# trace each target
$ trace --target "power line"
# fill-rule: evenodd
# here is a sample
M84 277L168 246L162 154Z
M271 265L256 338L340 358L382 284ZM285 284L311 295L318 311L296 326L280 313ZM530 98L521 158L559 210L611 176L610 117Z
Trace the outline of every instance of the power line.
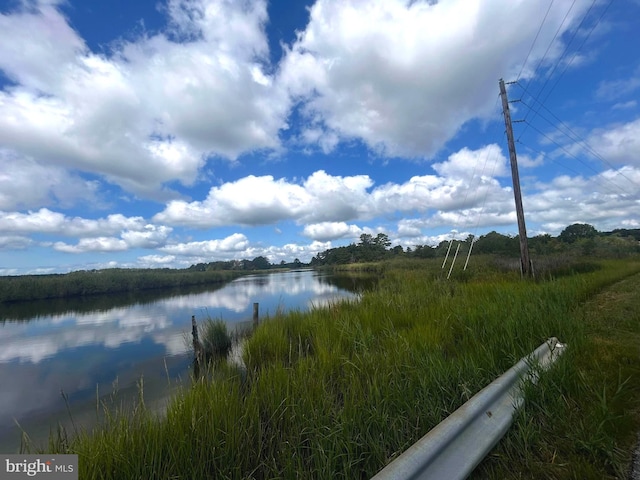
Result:
M572 141L583 148L586 152L599 160L604 164L613 170L619 175L626 179L630 183L635 186L637 185L633 180L625 175L591 146L587 141L572 129L543 104L540 104L540 108L537 110L543 109L549 113L566 131L564 131L543 115L538 113L538 115L553 127ZM522 104L529 108L533 108L525 102L521 101ZM518 138L518 142L524 132L524 130ZM530 126L529 121L526 126Z
M575 51L569 62L565 64L565 67L543 100L539 101L540 96L546 87L553 74L566 54L572 42L594 6L597 0L593 0L589 8L581 20L578 26L575 30L571 39L567 44L562 54L558 59L552 69L548 71L545 82L542 87L535 96L530 93L526 87L518 83L523 89L526 92L532 97L534 102L544 106L544 103L549 97L566 71L588 39L595 28L602 20L613 0L609 2L596 22L592 26L588 34L580 45ZM525 121L533 110L533 120L539 114L540 106L537 110L532 108L525 114ZM561 25L558 30L559 31L575 3L575 0L565 16ZM526 126L519 136L522 136L529 126ZM550 44L549 48L555 39L558 32L556 32L556 35Z
M593 0L589 8L578 25L576 29L575 29L571 38L567 43L562 53L558 59L555 63L552 69L547 72L546 79L536 99L540 96L546 87L549 81L564 58L568 50L587 17L595 4L597 0ZM549 91L542 103L547 99L553 89Z
M576 160L582 164L596 174L599 175L603 172L598 171L568 150L566 147L560 144L554 139L534 126L529 124L531 128L547 139L554 144L559 148L566 153L566 155ZM612 180L605 177L602 177L608 182L612 184L615 188L612 193L618 193L621 191L625 194L630 195L628 191L612 181Z
M537 71L546 58L551 48L563 26L577 0L573 0L572 4L565 15L560 25L556 31L545 52L543 56L538 63L538 64L534 70L534 74Z
M555 88L562 77L572 63L575 58L586 42L590 37L592 33L596 27L601 21L611 5L614 0L610 0L606 7L603 10L598 20L594 23L589 31L578 48L574 51L573 55L569 61L565 63L565 67L556 80L554 84L543 100L543 104L547 100L551 93ZM588 11L590 11L594 4L595 0L594 1ZM586 17L586 14L583 18L583 22Z
M536 34L521 68L516 79L518 81L523 71L529 57L532 52L540 33L549 13L554 2L554 0L551 1L544 16ZM535 70L532 74L535 75Z
M546 158L547 158L547 154L530 146L530 145L525 144L519 140L515 142L534 152ZM576 170L573 169L559 162L558 161L551 157L551 160L561 167L577 175L577 176L581 176L582 174Z

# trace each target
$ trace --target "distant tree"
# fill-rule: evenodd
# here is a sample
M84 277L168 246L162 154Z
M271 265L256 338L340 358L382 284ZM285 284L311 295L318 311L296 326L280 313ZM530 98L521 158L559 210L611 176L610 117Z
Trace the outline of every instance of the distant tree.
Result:
M480 237L476 242L474 249L475 253L485 253L516 256L519 254L519 241L517 237L511 237L503 235L494 231L492 231Z
M377 247L384 249L386 249L391 246L391 242L386 234L382 233L378 233L378 234L372 241L373 244Z
M579 240L584 239L588 239L596 237L598 233L596 229L592 225L586 224L575 223L565 228L560 234L558 238L565 243L573 243Z
M640 229L614 229L614 230L608 233L607 235L614 235L623 238L627 237L635 239L635 240L640 242Z
M259 256L255 258L251 262L254 269L259 270L267 269L271 268L271 265L269 261L266 257L262 256Z
M400 245L395 245L391 250L394 255L400 255L404 253L403 247Z
M564 247L557 238L553 237L549 234L542 234L534 237L530 238L528 242L530 250L534 253L541 255L545 255L554 253L559 251Z
M368 246L372 244L373 243L373 239L372 235L368 234L362 234L360 237L360 242L359 246Z
M434 258L436 255L436 250L428 245L416 245L413 251L413 256L420 258Z

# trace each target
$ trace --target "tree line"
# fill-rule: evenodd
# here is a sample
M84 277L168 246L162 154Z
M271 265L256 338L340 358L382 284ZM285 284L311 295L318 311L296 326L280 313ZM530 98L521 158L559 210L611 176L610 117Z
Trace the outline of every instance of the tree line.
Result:
M566 254L617 258L640 253L640 229L617 229L610 232L598 232L592 225L576 223L567 227L556 237L546 234L528 238L530 252L535 255ZM399 257L430 258L444 257L449 249L450 241L443 241L434 246L426 245L417 245L405 248L399 245L392 247L387 234L380 233L375 237L366 233L360 236L360 242L319 252L310 262L310 266L318 266L365 262L375 262ZM466 244L465 252L473 245L472 253L477 254L491 254L509 257L518 257L520 253L519 236L509 236L493 231L476 238L471 234L461 243Z
M227 282L238 276L240 272L226 271L193 272L186 269L112 269L79 271L63 274L8 276L0 277L0 302L6 302L74 297L112 293L128 293L144 290L213 284Z
M293 262L282 261L278 264L272 264L267 257L259 256L251 260L215 261L195 264L185 269L114 269L79 271L63 274L11 276L0 277L0 302L53 299L110 293L121 293L155 289L214 284L227 282L240 275L252 272L280 268L314 267L354 263L376 262L393 258L431 258L444 257L450 245L449 241L442 241L437 246L421 245L405 248L399 245L393 246L385 233L375 235L361 234L359 243L329 249L319 253L307 265L296 258ZM619 257L640 253L640 229L617 229L610 232L598 232L593 226L586 224L573 224L564 229L557 238L548 234L540 235L528 239L531 253L535 255L569 254L602 257ZM508 257L518 257L520 253L518 236L506 236L493 231L476 238L470 234L463 242L477 254L493 254Z
M271 264L268 258L263 256L259 256L251 260L245 259L241 260L219 261L214 261L207 263L199 263L191 266L186 270L193 271L220 271L224 270L233 271L245 271L266 270L274 268L299 268L306 265L297 258L292 262L286 262L283 260L278 264Z

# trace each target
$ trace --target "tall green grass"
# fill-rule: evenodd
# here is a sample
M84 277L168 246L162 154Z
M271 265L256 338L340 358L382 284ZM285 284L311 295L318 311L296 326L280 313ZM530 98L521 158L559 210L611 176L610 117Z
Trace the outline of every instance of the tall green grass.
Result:
M519 419L504 448L481 465L480 475L501 478L505 471L515 477L521 462L545 462L527 452L542 433L529 425L556 421L554 415L565 414L564 405L578 409L584 391L589 391L596 402L593 415L572 417L584 422L570 443L576 454L569 459L579 471L607 473L623 469L624 456L616 454L619 418L612 405L629 401L630 384L622 371L612 394L608 386L580 375L585 364L589 365L589 323L578 313L583 303L610 284L640 271L640 262L603 262L599 270L533 282L483 266L446 282L438 262L415 262L386 266L377 291L365 293L359 303L338 303L328 308L277 316L262 324L244 344L245 371L224 362L211 366L215 370L175 397L164 417L156 418L140 405L134 413L117 412L91 433L82 433L66 445L52 443L51 452L79 454L80 479L172 478L369 478L483 387L552 335L570 346L539 390L530 392L531 406Z

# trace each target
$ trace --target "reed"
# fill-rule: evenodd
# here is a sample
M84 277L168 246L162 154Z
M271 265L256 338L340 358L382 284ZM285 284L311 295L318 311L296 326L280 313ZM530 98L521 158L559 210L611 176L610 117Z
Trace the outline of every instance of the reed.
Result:
M211 366L215 374L203 377L175 396L164 417L155 417L144 408L112 414L93 432L84 432L62 444L51 443L50 453L78 453L81 479L168 478L369 478L501 373L552 335L569 344L569 350L528 394L529 403L500 447L480 467L477 478L576 478L575 471L591 479L614 475L625 469L630 432L640 424L632 412L637 403L640 374L626 330L639 334L637 301L631 305L635 323L623 319L630 312L608 311L606 325L586 307L605 288L640 271L640 261L600 262L599 269L553 277L552 269L543 281L521 281L518 276L487 267L444 281L439 263L414 261L400 265L386 264L377 290L363 294L360 303L336 303L329 307L278 315L261 324L244 345L245 372L222 361ZM616 364L622 357L629 361L625 368ZM566 441L568 421L575 427ZM627 279L637 286L639 275Z

